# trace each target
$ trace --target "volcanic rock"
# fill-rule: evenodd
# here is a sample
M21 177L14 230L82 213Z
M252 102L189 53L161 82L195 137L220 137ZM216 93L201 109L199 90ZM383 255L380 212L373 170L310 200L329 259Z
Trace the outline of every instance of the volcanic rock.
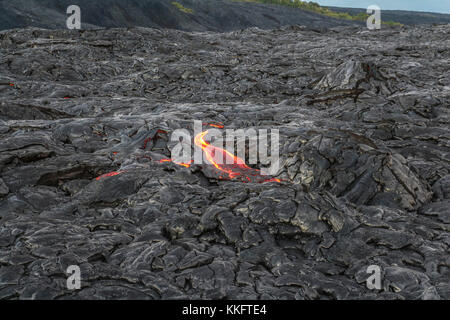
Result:
M450 25L392 28L370 31L357 27L334 28L320 31L306 27L286 27L269 30L254 28L225 33L176 31L139 28L72 31L66 30L20 29L0 32L0 278L0 298L15 299L449 299L450 259L449 177ZM280 167L274 177L246 181L224 174L211 164L181 163L170 161L177 141L171 141L172 134L180 128L194 137L194 120L202 121L204 130L249 129L280 130ZM382 271L382 289L373 291L366 287L369 265L379 265ZM81 268L81 290L70 290L66 287L67 269L72 264ZM241 178L264 167L260 162L239 173Z
M189 31L208 31L225 32L253 27L264 29L271 29L279 27L299 24L313 28L318 32L329 27L357 25L365 27L366 21L355 20L337 19L310 11L281 5L256 3L252 1L214 0L130 0L126 1L118 0L79 0L75 2L71 0L0 0L0 30L18 28L35 27L53 29L65 28L67 18L66 11L69 6L76 4L81 8L81 29L90 29L120 27L137 27L168 28ZM450 23L450 15L427 12L401 11L394 10L382 10L382 21L392 21L406 25L429 24L443 24ZM332 7L331 11L350 13L355 16L361 13L366 14L366 9L344 8ZM182 6L178 9L174 2Z

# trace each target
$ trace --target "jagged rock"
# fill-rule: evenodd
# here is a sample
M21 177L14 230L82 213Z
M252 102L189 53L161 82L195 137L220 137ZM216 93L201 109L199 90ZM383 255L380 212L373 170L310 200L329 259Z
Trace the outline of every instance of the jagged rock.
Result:
M450 61L449 25L415 27L387 28L372 32L355 27L315 30L304 27L286 27L274 30L249 29L223 33L191 33L162 29L116 29L75 31L34 29L2 31L0 37L0 298L13 299L449 299L450 258L449 179L449 71L446 62ZM242 179L232 179L207 163L182 165L169 161L179 140L171 140L172 133L179 128L194 134L194 120L202 121L204 129L279 129L280 167L275 180L260 178L261 162L240 170ZM367 266L378 265L382 270L382 289L373 291L366 288ZM80 265L82 288L73 292L66 287L68 265ZM259 179L244 179L250 173Z
M357 60L351 59L343 63L330 73L324 76L315 86L315 88L324 90L325 89L329 90L346 89L356 89L360 82L367 77L368 66Z
M432 188L434 193L435 197L439 199L450 199L450 175L445 175L447 176L443 177L434 184Z

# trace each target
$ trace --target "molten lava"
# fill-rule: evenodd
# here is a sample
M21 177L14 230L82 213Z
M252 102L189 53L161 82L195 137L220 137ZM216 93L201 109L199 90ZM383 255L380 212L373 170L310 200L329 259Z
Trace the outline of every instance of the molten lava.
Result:
M203 125L210 126L216 128L218 128L223 129L224 127L225 126L221 123L213 124L215 123L203 123Z
M126 171L112 171L114 172L107 173L100 176L95 179L98 180L99 180L104 178L118 175Z
M244 160L234 155L226 150L212 145L204 139L208 132L209 131L203 131L194 138L195 145L201 148L206 159L213 169L213 176L222 179L239 180L245 183L250 182L256 182L260 183L269 182L281 182L280 179L266 177L260 174L260 170L252 168L246 165ZM188 163L183 163L174 161L171 159L161 159L157 162L163 163L172 162L178 165L188 168L195 162L192 160ZM98 180L109 177L118 175L126 171L114 171L100 176L96 178ZM148 145L152 140L152 138L148 138L144 140L142 149L146 150ZM210 126L218 128L223 128L223 126L218 124L207 124ZM167 134L162 130L158 130L156 134L161 133ZM203 169L209 171L210 168L208 167ZM117 152L112 153L117 155Z
M208 133L208 131L204 131L195 137L194 142L197 146L201 147L205 155L207 160L217 169L228 174L230 179L232 179L241 174L238 171L234 171L232 167L226 168L229 166L233 166L237 169L251 170L252 168L248 167L245 163L241 158L235 156L226 150L213 146L204 140L204 138ZM218 164L218 159L220 163L226 163L224 164Z
M212 145L205 140L205 137L208 133L208 131L203 131L194 138L195 145L201 148L208 163L214 167L217 171L212 172L215 177L218 171L218 178L221 179L240 180L245 183L250 182L257 182L261 183L266 182L281 182L280 179L266 177L261 175L259 170L250 167L246 165L244 160L234 155L226 150ZM172 162L178 165L188 168L192 165L193 161L192 159L189 163L182 163L176 162L171 159L160 159L160 163ZM217 128L223 128L223 124L206 124L209 126ZM144 150L149 141L145 140L144 143Z
M216 169L225 174L225 176L221 175L220 174L219 179L227 178L230 179L234 179L238 178L245 182L281 182L281 180L273 178L268 179L260 174L259 170L250 167L246 165L244 160L232 154L226 150L209 144L204 138L208 133L208 131L204 131L196 136L194 140L195 144L202 149L208 162L213 165Z
M182 163L176 162L171 159L162 159L158 161L161 163L168 162L172 162L178 165L183 166L187 168L189 168L191 165L193 161L192 159L190 162L191 163Z

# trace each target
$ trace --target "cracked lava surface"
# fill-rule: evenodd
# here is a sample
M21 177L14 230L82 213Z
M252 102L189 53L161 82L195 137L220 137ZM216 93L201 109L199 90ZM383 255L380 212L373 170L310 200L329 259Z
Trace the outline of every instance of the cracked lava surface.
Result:
M82 32L34 29L4 31L0 33L0 285L0 298L9 299L182 299L450 299L450 177L449 173L450 25L424 27L385 28L374 33L357 27L341 27L320 31L296 26L264 31L256 28L220 34L149 29L113 29ZM204 122L205 131L212 129L279 129L281 169L271 182L259 183L259 165L247 165L244 160L231 166L171 163L171 133L180 128L192 133L194 119ZM366 288L367 266L376 264L383 269L382 290L373 291ZM66 290L66 268L73 264L81 267L82 289L75 291ZM195 139L207 152L226 152L212 147L202 134Z

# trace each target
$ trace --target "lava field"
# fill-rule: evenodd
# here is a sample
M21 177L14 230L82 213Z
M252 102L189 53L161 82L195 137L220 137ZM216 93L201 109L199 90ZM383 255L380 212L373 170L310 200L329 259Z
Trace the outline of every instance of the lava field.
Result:
M370 29L354 26L319 29L304 27L285 27L269 30L254 28L223 33L130 28L75 31L65 30L17 29L0 32L0 299L450 299L450 25ZM192 134L194 121L201 121L203 132L191 141L205 153L214 148L206 137L206 130L278 130L280 166L276 174L267 177L260 175L261 163L224 167L211 163L173 162L171 133L181 129ZM374 264L382 269L382 288L373 291L366 286L367 268ZM81 268L81 289L67 289L67 268L73 264Z

